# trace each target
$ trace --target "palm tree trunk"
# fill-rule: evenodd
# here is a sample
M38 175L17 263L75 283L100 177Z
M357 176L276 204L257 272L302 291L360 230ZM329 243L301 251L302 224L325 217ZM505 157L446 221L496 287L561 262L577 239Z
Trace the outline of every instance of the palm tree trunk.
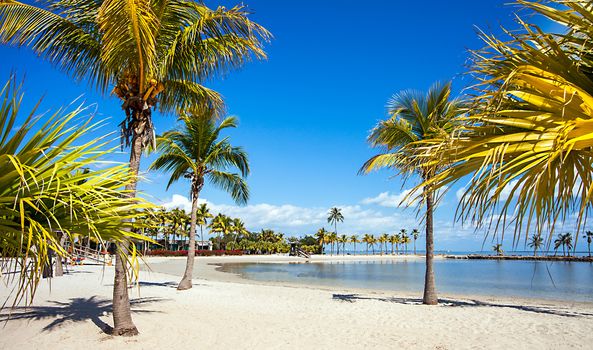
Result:
M414 239L414 255L416 255L416 239Z
M182 279L177 288L177 290L184 290L192 288L192 284L193 272L195 256L195 230L197 221L197 217L198 201L199 192L195 192L197 193L192 193L192 204L190 224L189 243L187 260L184 275Z
M61 255L57 254L56 255L56 265L55 272L54 276L56 277L63 276L63 266L62 261L63 257ZM66 235L62 232L60 232L60 239L59 243L61 248L63 248L65 243Z
M433 267L434 250L433 233L433 194L429 189L425 188L426 208L426 260L425 283L424 288L423 303L429 305L434 305L438 304L438 300L436 292L435 281Z
M130 336L137 335L138 331L132 319L127 284L127 255L128 251L127 246L129 242L126 240L116 243L115 269L113 295L113 314L114 326L111 334L121 336ZM137 177L140 165L140 161L142 150L142 139L134 129L134 136L132 140L132 144L130 156L130 170L133 175L132 181L126 186L126 190L130 192L125 194L131 197L135 197L136 193ZM127 232L132 229L126 227Z
M590 242L588 242L588 254L590 258L591 256L591 250L590 246L591 246Z

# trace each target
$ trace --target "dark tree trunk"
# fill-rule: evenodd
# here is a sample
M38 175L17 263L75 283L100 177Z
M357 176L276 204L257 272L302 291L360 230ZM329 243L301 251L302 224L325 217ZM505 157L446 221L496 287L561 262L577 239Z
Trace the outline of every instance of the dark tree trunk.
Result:
M63 266L62 261L63 257L59 254L56 254L56 260L55 277L63 276ZM66 236L63 232L59 232L60 238L59 243L61 248L63 248L65 243Z
M177 288L177 290L186 290L192 288L192 284L193 272L195 257L195 237L197 218L198 200L199 192L192 190L192 203L190 224L189 241L188 254L187 258L185 271L182 279Z
M128 292L127 269L127 256L128 250L127 246L130 242L124 241L116 243L117 250L115 256L115 270L113 296L113 315L114 325L112 334L120 336L133 336L139 333L132 319ZM130 163L130 170L133 175L132 181L126 187L128 197L135 197L136 193L137 177L140 165L140 161L142 150L142 139L138 136L139 132L135 131L131 146ZM130 231L130 228L125 229Z
M431 190L425 188L426 210L426 260L425 283L424 288L423 303L429 305L434 305L438 304L433 267L434 250L433 225L433 194Z

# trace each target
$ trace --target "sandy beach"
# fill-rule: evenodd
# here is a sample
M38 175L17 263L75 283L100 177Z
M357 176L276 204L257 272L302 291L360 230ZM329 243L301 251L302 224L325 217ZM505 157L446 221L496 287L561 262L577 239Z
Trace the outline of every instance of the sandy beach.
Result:
M32 306L1 310L0 349L36 349L51 346L67 349L95 348L106 349L202 348L207 349L293 349L305 347L315 349L524 349L538 349L589 348L593 341L593 304L510 299L461 298L442 294L443 302L438 307L418 305L418 295L362 290L350 290L256 282L242 279L238 276L216 271L216 264L223 262L289 262L297 259L279 256L251 257L197 257L194 284L191 290L180 292L175 289L183 269L185 258L147 258L148 267L142 266L138 287L130 288L134 320L140 332L139 336L131 338L113 337L102 332L112 323L111 306L113 267L91 266L74 266L66 276L41 283ZM314 257L313 260L363 259L364 257ZM4 285L0 290L0 296L6 298L9 288ZM384 256L373 259L392 259L397 257Z

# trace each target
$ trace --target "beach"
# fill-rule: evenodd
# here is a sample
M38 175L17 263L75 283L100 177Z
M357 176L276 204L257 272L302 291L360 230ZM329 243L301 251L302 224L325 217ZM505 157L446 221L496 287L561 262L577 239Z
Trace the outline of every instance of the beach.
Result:
M372 348L377 349L535 349L588 348L593 341L593 304L516 299L473 298L443 295L439 306L419 305L419 295L407 295L391 292L256 282L216 270L216 264L231 262L290 262L296 259L282 256L198 257L196 263L193 289L185 291L176 291L185 262L185 258L146 258L147 265L141 267L139 283L130 289L133 319L140 332L137 337L113 337L103 332L112 324L111 305L114 267L96 265L70 266L68 275L40 283L35 300L30 307L5 308L1 313L0 349L37 349L49 346L71 349L91 348L104 349L202 348L207 349L275 349L279 348L350 349ZM361 259L366 257L317 257L324 260ZM0 295L5 298L9 288L2 287ZM384 256L373 259L391 259L399 257Z

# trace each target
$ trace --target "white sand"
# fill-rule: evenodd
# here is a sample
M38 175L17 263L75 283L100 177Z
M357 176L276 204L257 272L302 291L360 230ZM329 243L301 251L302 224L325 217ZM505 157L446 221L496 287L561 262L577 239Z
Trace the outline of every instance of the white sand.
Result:
M50 291L48 282L42 282L32 307L12 309L12 318L6 321L9 310L3 310L0 319L0 349L39 349L48 347L64 349L172 349L190 348L205 349L294 349L298 348L317 349L482 349L553 349L576 348L591 349L593 342L593 304L581 303L574 304L523 300L488 300L486 305L468 305L460 298L456 304L433 306L417 305L390 293L365 291L349 301L336 300L333 295L357 293L361 291L320 289L288 286L256 284L214 270L208 263L250 260L254 257L228 257L224 258L198 258L196 269L196 278L192 290L179 292L175 288L180 276L144 271L140 273L140 288L131 289L134 320L140 332L139 336L130 338L112 337L102 332L100 327L111 323L111 303L113 268L95 266L75 266L69 275L53 279ZM157 270L178 270L183 272L184 258L153 258L148 261ZM256 259L266 261L291 260L283 257L265 257ZM6 297L7 287L1 286L0 297Z

